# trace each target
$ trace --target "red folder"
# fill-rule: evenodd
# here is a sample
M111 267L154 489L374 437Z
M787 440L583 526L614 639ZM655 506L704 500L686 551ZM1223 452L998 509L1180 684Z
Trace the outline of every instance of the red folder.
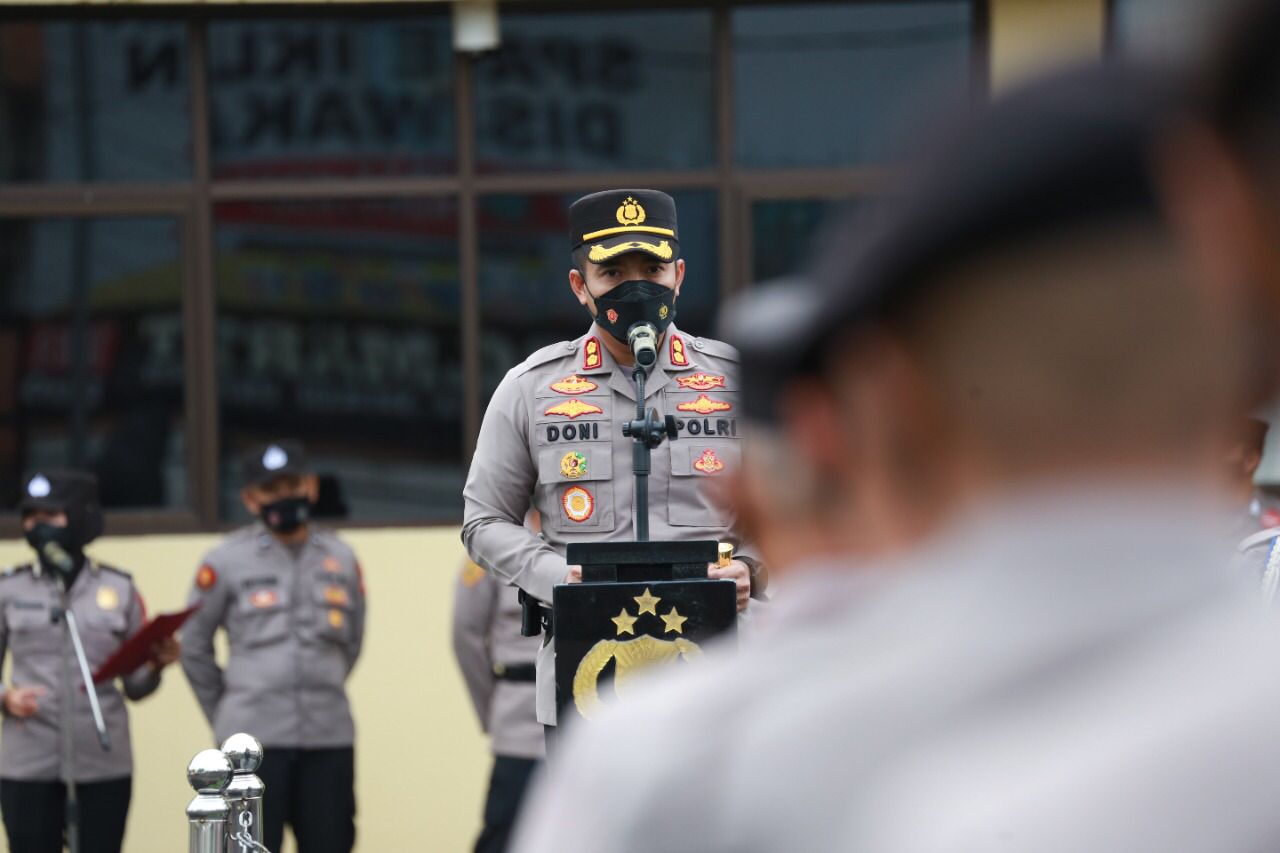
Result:
M161 641L173 635L199 607L199 603L181 612L160 614L122 644L112 656L100 666L92 677L95 684L130 674L150 659L152 648Z

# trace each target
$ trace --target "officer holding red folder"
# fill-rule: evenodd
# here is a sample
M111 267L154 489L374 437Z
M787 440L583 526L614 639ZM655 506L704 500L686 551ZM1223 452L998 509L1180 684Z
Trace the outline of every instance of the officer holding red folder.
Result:
M103 751L98 742L88 700L77 679L71 718L72 760L65 764L62 746L63 700L61 677L64 657L73 655L62 620L62 590L65 585L91 670L98 670L146 621L145 605L129 575L86 556L84 548L103 531L95 479L89 473L46 471L33 474L26 481L20 507L25 538L35 551L38 559L0 574L0 655L10 652L11 681L0 689L4 715L0 728L0 804L11 853L59 853L64 845L66 779L75 779L82 853L118 853L121 849L131 792L132 766L128 720L123 698L141 700L159 687L161 669L179 658L178 641L171 637L155 646L151 660L119 679L97 684L97 694L111 742L111 751Z

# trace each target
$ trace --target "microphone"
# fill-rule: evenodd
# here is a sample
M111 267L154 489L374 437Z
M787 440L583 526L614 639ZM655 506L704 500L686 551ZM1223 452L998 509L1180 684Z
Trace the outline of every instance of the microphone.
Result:
M630 327L627 334L628 342L637 363L643 367L649 367L656 363L657 357L657 328L651 323L642 321L634 324Z
M49 541L43 545L40 552L45 561L64 574L70 574L74 568L74 561L69 553L57 542Z

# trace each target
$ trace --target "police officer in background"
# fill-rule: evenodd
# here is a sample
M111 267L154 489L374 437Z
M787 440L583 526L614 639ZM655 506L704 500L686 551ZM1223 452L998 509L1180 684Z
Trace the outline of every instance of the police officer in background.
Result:
M455 588L452 635L454 653L482 728L490 738L494 761L483 814L484 826L475 846L476 853L500 853L505 850L529 781L544 755L544 735L535 715L535 661L540 640L521 635L522 613L516 590L501 583L470 560L466 561Z
M28 478L20 505L24 535L38 557L33 563L12 568L0 576L0 658L7 647L11 655L10 684L2 689L4 719L0 729L0 803L11 853L54 853L64 848L66 779L74 779L79 813L80 850L84 853L118 853L121 849L131 795L132 761L128 718L121 691L114 683L98 684L97 694L111 743L110 751L102 750L61 613L64 585L77 623L90 670L97 670L146 620L146 606L128 574L87 557L83 549L101 534L103 525L95 477L75 471L47 471ZM149 662L120 681L124 696L137 701L158 689L162 667L178 659L178 642L172 638L156 646ZM62 734L64 719L63 662L73 671L74 708L70 717L72 744L71 765L65 767Z
M285 822L291 825L301 853L348 853L355 842L354 725L344 687L360 652L365 624L365 594L360 567L352 550L333 533L309 523L319 484L299 443L279 440L250 452L243 460L242 502L259 521L235 532L206 555L196 574L191 600L202 605L185 626L182 665L218 742L241 730L262 741L266 753L258 773L271 792L264 805L264 844L273 851L280 850ZM215 661L214 636L219 627L225 629L231 652L225 671Z
M573 203L569 212L572 267L568 274L570 290L594 321L584 336L541 348L506 374L487 408L464 492L465 508L463 541L473 560L504 583L517 586L538 601L549 605L555 585L580 580L580 567L570 567L564 557L569 542L634 541L633 440L622 435L622 423L634 417L636 405L628 331L637 322L649 322L659 331L659 356L645 383L648 405L677 418L681 439L663 444L653 452L649 489L651 539L738 541L721 482L736 469L740 455L737 415L739 385L736 350L718 341L686 335L673 324L687 266L680 255L676 209L671 196L655 190L623 189L590 194ZM766 576L748 548L738 547L739 557L727 568L710 567L708 576L736 581L739 611L746 610L751 593L762 593ZM544 725L555 725L554 643L547 642L538 653L537 717ZM531 503L543 520L543 539L523 525Z

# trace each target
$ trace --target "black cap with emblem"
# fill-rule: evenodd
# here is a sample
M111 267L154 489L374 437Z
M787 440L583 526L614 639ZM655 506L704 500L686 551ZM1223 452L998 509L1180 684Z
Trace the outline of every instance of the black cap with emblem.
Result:
M278 477L289 475L303 475L311 473L304 447L300 442L293 440L276 440L252 449L243 456L241 470L242 482L245 487L264 484Z
M632 251L644 252L664 261L672 261L679 257L679 241L675 201L664 192L645 189L620 189L600 192L585 196L574 202L569 211L570 235L573 252L588 246L585 257L590 263L601 263Z
M86 472L71 470L49 470L36 472L27 478L18 510L25 515L36 511L62 512L67 515L67 527L70 534L72 548L83 548L103 533L103 517L98 494L98 483L95 476Z

